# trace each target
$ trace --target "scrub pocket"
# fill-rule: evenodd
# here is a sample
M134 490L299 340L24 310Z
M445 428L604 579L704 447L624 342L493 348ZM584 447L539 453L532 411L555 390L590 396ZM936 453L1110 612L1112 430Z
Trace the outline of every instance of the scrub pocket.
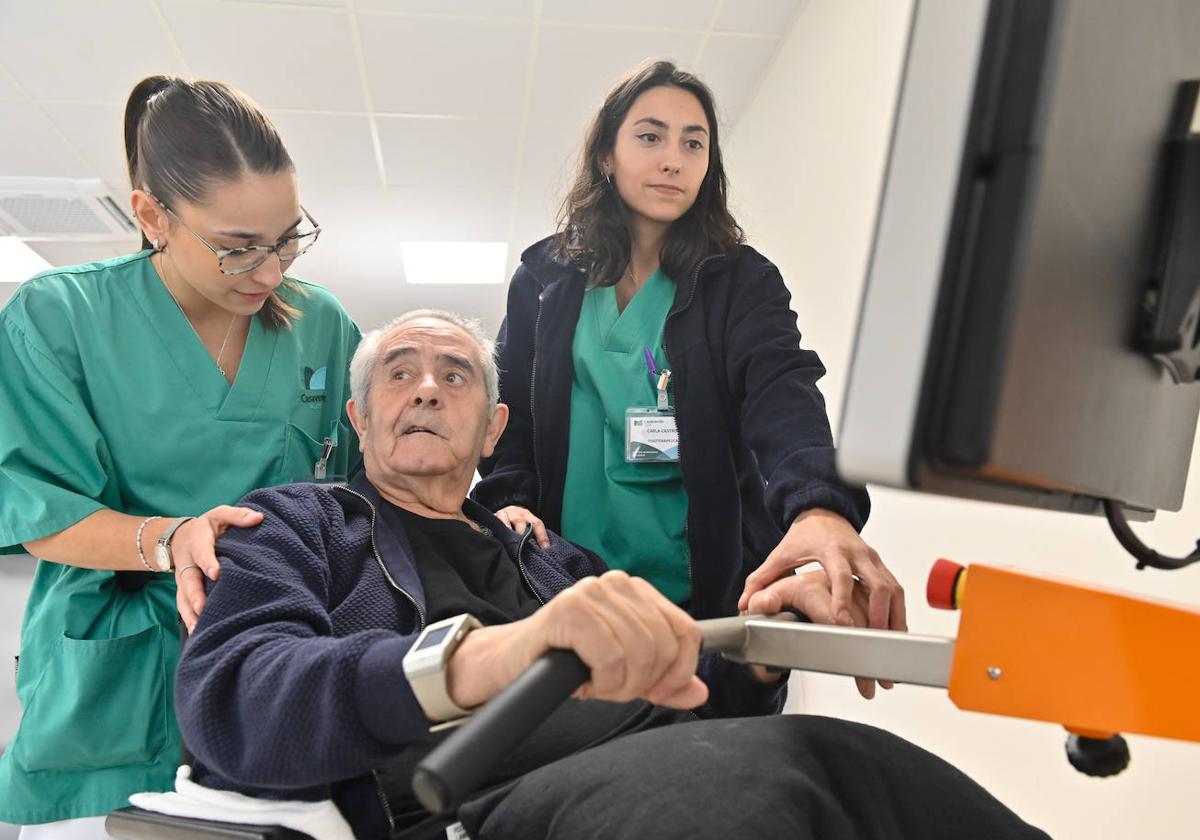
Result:
M305 429L289 422L285 431L283 468L276 483L341 483L346 481L350 456L348 444L349 436L345 424L336 420L329 428L328 434L319 440L310 435ZM327 455L324 465L324 475L318 475L317 464ZM325 453L325 438L334 445L329 452Z
M153 626L128 636L98 640L79 640L63 635L51 651L23 716L12 747L14 759L27 771L66 771L89 770L152 762L167 744L166 681L162 628Z

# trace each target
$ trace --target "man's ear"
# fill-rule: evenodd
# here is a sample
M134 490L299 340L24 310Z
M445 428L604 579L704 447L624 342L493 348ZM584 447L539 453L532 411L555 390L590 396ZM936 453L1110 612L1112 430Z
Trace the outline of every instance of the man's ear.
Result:
M509 410L506 404L500 403L495 408L489 420L483 447L481 453L481 457L490 457L494 452L497 443L507 425L509 417Z
M349 399L346 404L346 411L349 419L358 436L360 453L365 453L366 427L366 418L365 414L360 418L358 412L358 408L354 399Z
M140 189L132 191L130 201L134 216L143 233L151 243L157 242L159 247L165 245L167 232L170 226L170 220L162 205L148 193Z

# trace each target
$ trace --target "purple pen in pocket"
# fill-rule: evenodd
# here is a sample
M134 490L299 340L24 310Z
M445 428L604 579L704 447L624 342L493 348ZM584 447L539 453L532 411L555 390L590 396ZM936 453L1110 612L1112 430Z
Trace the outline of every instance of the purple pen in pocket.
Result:
M656 365L653 354L648 346L644 346L643 349L647 372L652 380L656 380L659 372Z

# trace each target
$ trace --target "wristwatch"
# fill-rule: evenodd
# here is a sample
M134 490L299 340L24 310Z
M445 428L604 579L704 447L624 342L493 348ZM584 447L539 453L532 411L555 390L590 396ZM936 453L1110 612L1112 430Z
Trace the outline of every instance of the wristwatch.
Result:
M180 526L195 517L186 516L175 519L157 540L154 550L155 561L160 572L170 572L174 566L173 558L170 546L170 542L175 532Z
M469 711L459 707L451 699L446 681L446 667L450 658L469 632L482 626L480 622L467 613L427 625L402 660L403 670L411 688L427 718L435 723L470 715Z

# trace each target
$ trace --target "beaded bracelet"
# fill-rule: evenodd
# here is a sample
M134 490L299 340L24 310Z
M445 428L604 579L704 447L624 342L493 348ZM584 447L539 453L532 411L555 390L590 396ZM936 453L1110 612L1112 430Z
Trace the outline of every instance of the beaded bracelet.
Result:
M149 516L142 521L137 529L136 542L137 553L139 558L148 571L156 573L160 570L151 567L144 555L142 544L142 537L144 529L149 522L161 518L160 516Z

